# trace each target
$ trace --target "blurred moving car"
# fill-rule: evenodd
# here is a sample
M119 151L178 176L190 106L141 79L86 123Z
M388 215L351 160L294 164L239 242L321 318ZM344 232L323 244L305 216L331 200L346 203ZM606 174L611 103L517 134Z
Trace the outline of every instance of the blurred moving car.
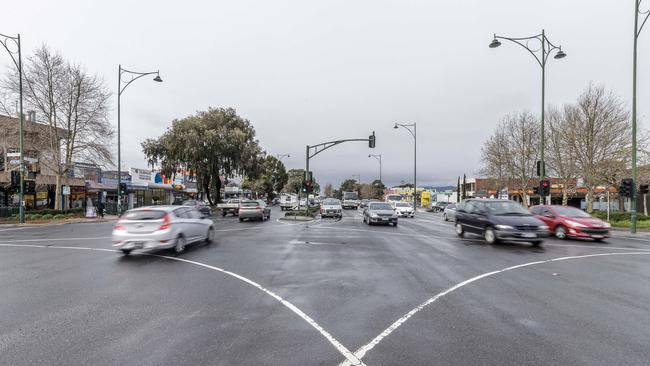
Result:
M449 204L444 208L443 213L443 220L446 221L454 221L456 216L457 204Z
M414 216L414 210L411 204L406 202L394 202L393 205L396 214L400 217L408 217L413 218Z
M437 202L433 205L432 210L434 212L443 212L446 207L446 206L450 204L449 202Z
M376 223L391 224L396 227L398 223L398 217L393 207L390 203L384 202L370 202L363 212L363 222L369 225Z
M455 222L456 234L461 237L467 232L482 235L487 243L493 244L501 240L508 241L527 241L536 246L542 244L542 239L548 236L548 226L542 221L535 217L519 203L509 200L470 199L463 202L457 209Z
M133 249L162 249L173 248L175 252L180 253L184 251L186 245L193 242L202 241L210 242L214 241L215 233L212 220L206 218L203 214L193 207L181 206L152 206L129 210L122 215L113 227L112 236L113 247L120 250L126 255L130 254Z
M208 216L212 216L212 209L205 202L197 200L185 200L182 205L184 206L188 206L193 207L200 211L203 214Z
M265 202L261 200L242 200L239 205L239 221L241 222L246 219L250 220L257 219L263 221L270 219L271 213L271 209L267 206Z
M558 239L575 238L590 238L596 241L601 241L609 237L610 224L604 221L592 216L584 211L574 207L557 205L538 205L530 208L530 212L545 223L549 228L550 235L555 235Z
M217 205L217 208L221 209L222 216L224 217L229 214L233 214L231 215L236 216L238 215L239 205L241 200L238 198L234 199L230 199L223 203Z
M321 217L331 217L342 218L342 208L341 201L337 199L333 198L328 198L321 201L320 209Z

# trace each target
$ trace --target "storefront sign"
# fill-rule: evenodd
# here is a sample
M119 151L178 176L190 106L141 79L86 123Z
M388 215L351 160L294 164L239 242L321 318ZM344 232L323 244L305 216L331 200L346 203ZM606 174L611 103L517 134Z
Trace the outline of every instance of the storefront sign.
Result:
M70 186L63 186L62 189L62 194L65 195L70 195Z
M152 171L147 169L133 168L130 169L132 183L137 184L146 184L152 182L153 182L152 175Z

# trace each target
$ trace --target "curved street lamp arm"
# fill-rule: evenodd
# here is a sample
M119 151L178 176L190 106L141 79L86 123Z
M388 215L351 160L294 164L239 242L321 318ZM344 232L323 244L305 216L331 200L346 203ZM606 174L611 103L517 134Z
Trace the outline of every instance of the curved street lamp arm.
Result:
M500 39L507 40L516 44L517 44L527 50L533 56L540 66L540 67L544 68L545 65L551 52L556 49L561 50L561 46L556 46L548 39L544 33L541 33L536 35L528 37L510 37L500 36L494 35L494 39ZM527 43L531 40L535 40L539 41L541 46L544 46L539 49L532 49ZM541 60L536 52L541 51L539 50L543 50Z
M151 75L155 74L159 76L159 69L158 71L146 72L137 72L128 70L121 68L120 69L120 81L119 79L120 86L119 95L121 95L128 85L129 85L136 80L144 76ZM129 74L130 78L128 81L124 81L121 77L125 74ZM123 86L121 84L125 83Z
M412 135L415 140L416 137L414 131L410 129L412 128L409 127L413 127L416 125L414 124L401 124L397 123L396 125L404 128Z
M637 12L641 15L645 15L645 17L642 22L640 26L637 31L636 35L637 39L639 37L642 30L647 21L650 16L650 9L649 9L645 11L638 10L640 11ZM641 0L639 0L639 5L641 2Z
M7 44L9 40L13 41L19 49L20 47L20 35L16 36L16 37L5 35L0 33L0 42L5 49L9 54L11 56L12 60L17 68L20 69L20 65L18 61L15 56L15 55L19 54L19 50L18 50L14 52L11 50Z

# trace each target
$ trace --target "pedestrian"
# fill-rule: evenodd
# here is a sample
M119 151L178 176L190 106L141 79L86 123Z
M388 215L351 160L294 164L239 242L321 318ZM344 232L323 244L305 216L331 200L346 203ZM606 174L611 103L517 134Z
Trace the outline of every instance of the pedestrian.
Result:
M98 214L99 218L103 219L104 217L104 212L105 206L103 202L99 201L97 205Z

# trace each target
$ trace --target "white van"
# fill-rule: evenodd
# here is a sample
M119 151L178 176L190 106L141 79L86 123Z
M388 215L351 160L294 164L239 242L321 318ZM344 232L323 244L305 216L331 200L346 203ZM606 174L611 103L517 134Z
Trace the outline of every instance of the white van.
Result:
M293 208L298 206L298 197L296 194L292 194L282 193L280 196L280 207L282 211L288 210L292 210Z

